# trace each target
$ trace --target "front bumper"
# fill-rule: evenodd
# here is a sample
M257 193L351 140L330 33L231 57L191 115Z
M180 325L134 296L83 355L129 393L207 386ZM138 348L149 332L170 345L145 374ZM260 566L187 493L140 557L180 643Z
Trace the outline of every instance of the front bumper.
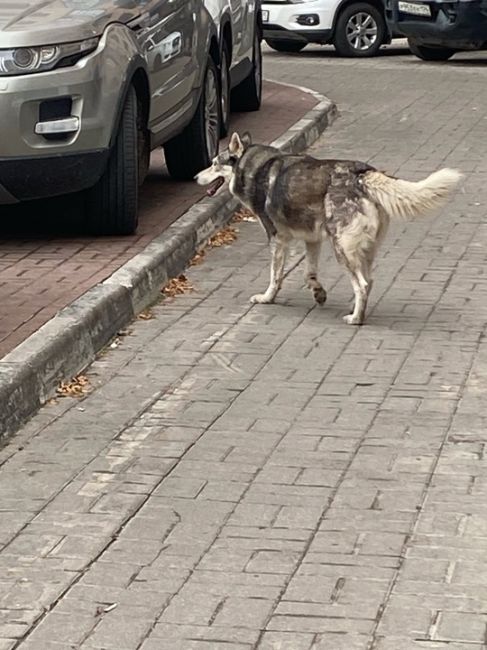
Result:
M271 39L283 41L298 41L310 43L317 43L324 44L329 42L332 37L332 30L305 30L307 31L295 30L291 31L283 28L277 25L268 25L268 28L264 27L263 34L264 39Z
M399 34L412 39L419 44L446 47L461 50L473 50L486 48L487 43L487 2L484 0L448 2L428 2L431 9L431 18L414 16L398 11L398 0L388 0L386 7L386 18L389 25Z
M283 40L299 40L309 42L324 43L331 39L336 3L332 1L325 7L323 2L310 2L295 4L263 3L262 8L264 15L268 11L268 21L263 23L263 32L264 38L271 38ZM303 17L314 16L318 20L312 25L303 24Z
M96 50L72 66L47 72L0 78L0 189L0 204L21 200L51 196L79 190L94 184L101 177L118 121L120 105L126 85L130 55L134 48L130 30L120 25L112 25L105 31ZM45 134L39 125L63 119L75 125L74 129L65 133Z
M32 158L0 158L0 204L13 204L21 201L57 196L80 191L95 185L105 170L108 161L109 149L94 151L88 151L78 154L71 154L56 156L44 156Z

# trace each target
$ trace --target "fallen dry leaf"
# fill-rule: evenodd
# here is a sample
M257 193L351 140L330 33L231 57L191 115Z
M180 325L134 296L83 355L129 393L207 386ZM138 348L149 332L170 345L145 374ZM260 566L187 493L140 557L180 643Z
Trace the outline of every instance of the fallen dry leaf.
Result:
M234 242L237 238L237 230L231 226L227 226L218 232L209 239L208 243L209 247L215 248L216 247L220 247L224 245L228 245Z
M242 208L234 214L233 219L232 217L232 222L236 223L241 222L255 222L256 218L254 214L249 210L245 208Z
M86 376L82 375L78 375L69 382L62 382L56 391L58 395L67 397L71 397L76 398L81 397L88 393L90 389L90 385L89 380Z
M192 292L194 290L193 287L186 276L183 274L181 274L176 278L171 279L166 286L162 289L162 293L168 297L173 297L184 294Z
M145 321L149 320L154 319L154 316L151 309L147 308L138 314L137 319Z

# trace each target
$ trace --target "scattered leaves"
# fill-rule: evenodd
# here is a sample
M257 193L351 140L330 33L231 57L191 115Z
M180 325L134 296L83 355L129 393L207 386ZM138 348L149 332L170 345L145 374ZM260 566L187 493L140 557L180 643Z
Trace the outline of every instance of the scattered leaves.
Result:
M166 296L171 298L176 296L181 295L192 292L194 290L192 285L184 274L181 274L176 278L171 279L166 286L162 289L162 293Z
M138 314L137 319L140 320L147 321L155 318L151 309L147 308Z
M252 212L246 208L242 208L237 212L233 215L232 222L236 223L243 222L256 222L256 217Z
M168 283L161 291L166 297L173 298L177 296L192 292L194 289L191 283L184 274L180 274L177 278L171 279ZM223 246L232 244L237 238L238 229L231 226L226 226L207 240L207 248L217 248ZM203 249L196 253L190 262L189 266L196 266L202 264L206 256L206 251ZM243 214L242 219L246 218L246 214ZM243 209L240 213L244 213ZM250 215L252 213L246 211Z
M90 385L89 380L86 376L82 375L78 375L69 382L62 382L57 389L57 394L64 397L68 397L79 398L83 396L88 393L90 389Z
M209 247L215 248L230 244L234 242L237 238L237 230L231 226L227 226L218 232L209 239L208 243Z

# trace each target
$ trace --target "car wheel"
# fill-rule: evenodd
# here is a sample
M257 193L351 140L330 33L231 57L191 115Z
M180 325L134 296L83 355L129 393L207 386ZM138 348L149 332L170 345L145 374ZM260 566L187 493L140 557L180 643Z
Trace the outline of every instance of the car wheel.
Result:
M229 133L230 119L230 101L231 93L230 70L230 61L231 59L228 47L225 43L222 50L221 63L220 92L221 94L221 128L220 133L221 137L225 137Z
M131 86L127 95L114 145L111 150L105 172L95 186L85 191L85 222L90 233L94 235L132 235L136 230L138 222L139 155L138 132L138 104L135 89Z
M232 110L243 112L256 111L260 109L262 100L262 53L261 44L260 31L257 27L255 30L252 69L250 73L232 92L231 100Z
M191 180L200 171L209 166L218 152L221 126L220 122L221 108L218 71L213 59L209 56L207 65L202 93L194 116L182 133L170 140L164 147L166 163L171 176L178 180Z
M279 52L296 53L302 51L307 44L308 43L299 41L287 41L283 40L267 39L266 42L268 46L275 50Z
M408 45L412 53L419 58L426 61L445 61L451 58L456 53L454 49L442 47L430 47L416 44L413 40L408 39Z
M376 7L367 3L358 3L347 6L340 14L336 24L333 44L338 54L345 57L364 57L376 55L385 40L386 34L386 27L383 15Z

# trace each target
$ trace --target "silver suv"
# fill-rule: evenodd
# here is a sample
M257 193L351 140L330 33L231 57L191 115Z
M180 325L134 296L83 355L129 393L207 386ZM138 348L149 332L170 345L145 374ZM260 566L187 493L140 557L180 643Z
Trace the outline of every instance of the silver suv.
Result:
M0 205L75 192L84 201L87 226L92 234L132 234L137 226L138 191L147 173L151 150L162 145L169 173L176 179L190 179L212 159L217 152L220 135L227 130L230 101L234 110L258 110L261 99L261 25L260 0L24 0L18 5L10 0L0 0Z

